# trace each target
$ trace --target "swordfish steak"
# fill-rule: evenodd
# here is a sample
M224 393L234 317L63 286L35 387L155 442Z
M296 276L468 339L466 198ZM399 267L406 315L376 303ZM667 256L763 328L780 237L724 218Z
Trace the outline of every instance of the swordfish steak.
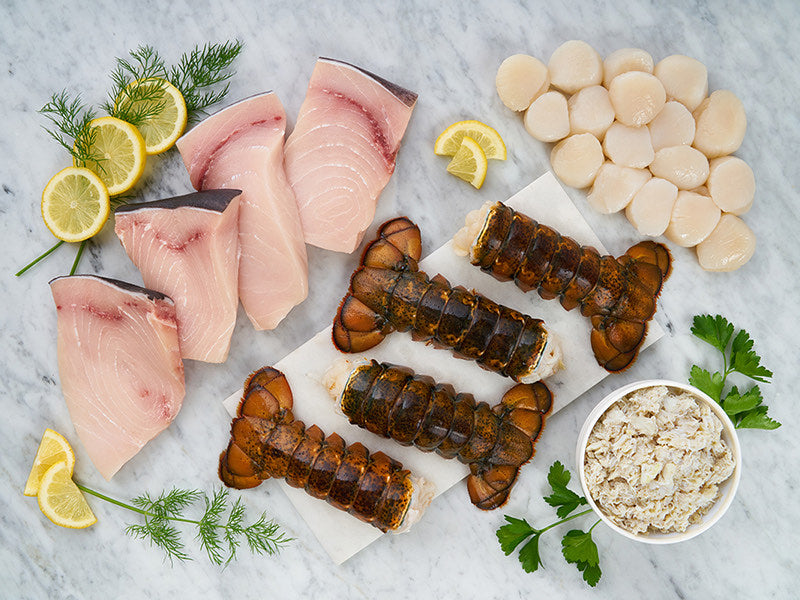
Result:
M287 140L284 151L286 172L296 196L306 243L326 249L349 253L357 248L374 217L378 197L394 171L397 152L417 99L416 94L355 66L328 58L319 58L313 71L305 99L301 107L295 128Z
M239 213L239 239L240 255L238 288L239 296L246 313L256 329L274 329L293 307L305 299L308 292L307 257L297 204L284 170L283 151L286 120L284 109L276 95L271 92L248 98L226 108L207 118L178 140L177 145L189 173L192 185L197 191L224 188L241 190Z
M167 427L180 410L185 392L183 364L181 360L174 303L164 294L115 280L89 275L58 277L49 283L57 307L59 372L63 394L77 433L95 467L108 480L147 443Z
M141 272L145 286L167 294L175 303L182 358L218 363L226 361L235 324L238 304L238 238L239 190L210 190L158 201L120 206L115 212L115 231L131 260Z

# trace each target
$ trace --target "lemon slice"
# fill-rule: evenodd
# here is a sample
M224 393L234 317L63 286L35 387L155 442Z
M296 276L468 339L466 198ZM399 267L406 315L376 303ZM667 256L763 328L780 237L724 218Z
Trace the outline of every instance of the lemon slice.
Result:
M136 127L118 118L108 116L95 119L90 122L90 127L97 132L91 148L93 155L100 157L99 161L87 161L82 165L75 164L75 166L84 166L96 173L107 187L109 195L114 196L129 190L139 179L144 169L146 153L144 140Z
M59 462L65 462L70 476L73 472L75 461L74 452L66 439L56 431L48 428L44 433L25 487L24 496L36 496L39 490L41 480L44 474L50 467Z
M454 156L460 147L464 136L469 136L480 145L487 159L494 159L505 160L507 156L506 146L498 132L491 127L477 120L468 120L453 123L437 138L434 148L435 154L445 156Z
M83 494L71 478L71 471L65 462L58 462L49 468L42 478L38 495L38 502L41 510L47 518L59 526L76 529L88 527L97 521L88 504Z
M156 155L164 152L173 146L176 141L182 134L186 126L188 114L184 98L179 90L165 79L159 78L150 78L131 82L116 100L115 108L121 112L120 116L150 111L160 103L164 104L158 113L148 117L141 122L137 126L145 142L146 155ZM137 96L148 96L153 99L130 100L130 95Z
M446 168L448 172L468 182L477 189L481 187L485 178L488 166L488 161L480 145L469 136L464 136L461 141L461 145Z
M103 181L90 169L78 167L67 167L52 177L43 191L41 206L43 220L50 231L59 239L69 242L76 242L85 240L99 232L107 220L110 209L109 193Z

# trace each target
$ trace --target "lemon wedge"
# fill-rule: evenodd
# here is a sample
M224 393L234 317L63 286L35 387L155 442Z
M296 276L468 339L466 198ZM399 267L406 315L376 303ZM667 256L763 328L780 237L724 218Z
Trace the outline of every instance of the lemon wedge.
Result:
M68 441L58 432L48 428L44 433L41 441L31 470L25 486L24 495L29 496L36 496L39 490L41 480L45 472L56 463L64 462L71 477L73 472L75 461L74 453Z
M39 507L46 517L59 526L76 529L85 528L94 524L97 520L81 491L71 478L71 471L65 462L58 462L49 468L42 478L38 494Z
M155 107L162 103L163 105L157 113L147 117L137 126L145 142L146 155L156 155L164 152L173 146L186 127L188 114L184 98L179 90L167 80L160 78L149 78L131 82L116 100L115 107L122 115L152 112Z
M483 150L479 144L469 136L464 136L461 141L461 145L450 162L447 167L447 171L463 180L468 182L477 189L481 187L485 178L488 166L488 162Z
M107 220L110 209L109 193L103 181L90 169L79 167L67 167L52 177L43 191L41 206L43 220L50 231L59 239L69 242L77 242L85 240L99 232Z
M468 136L480 145L487 159L505 160L507 156L507 150L502 138L495 129L477 120L466 120L452 124L437 138L434 148L435 154L445 156L454 156L460 148L463 137Z
M92 155L99 157L98 161L90 160L81 165L76 162L74 166L84 166L98 175L108 189L108 194L112 196L120 194L128 190L137 182L144 170L146 153L144 139L136 127L118 118L108 116L95 119L90 122L90 128L96 132L91 148Z

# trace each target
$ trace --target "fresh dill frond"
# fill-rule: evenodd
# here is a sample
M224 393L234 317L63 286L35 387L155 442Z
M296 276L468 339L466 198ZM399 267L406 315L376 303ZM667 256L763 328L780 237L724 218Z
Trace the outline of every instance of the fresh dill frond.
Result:
M227 564L234 560L242 537L246 540L251 553L273 555L292 539L281 532L279 525L262 514L257 521L248 526L244 526L245 508L240 498L230 503L228 490L222 488L215 490L210 499L208 495L199 491L175 488L154 498L147 493L132 499L130 504L112 498L75 482L79 489L103 500L144 516L144 523L127 525L126 533L132 537L144 540L163 551L170 562L191 560L182 541L176 523L186 523L197 527L196 538L211 562L218 565ZM199 520L183 517L184 510L202 498L206 509ZM228 516L224 524L222 519L227 511Z
M243 532L251 553L272 555L278 552L281 546L293 540L293 538L286 537L284 533L280 532L280 526L272 520L267 519L266 513L262 513L256 522L244 528Z
M117 58L115 68L111 75L113 85L108 99L103 105L104 110L110 115L130 123L138 127L151 118L160 114L166 104L163 80L167 77L167 70L163 59L152 46L144 45L130 52L130 59Z
M197 46L191 51L182 55L178 64L172 67L167 78L181 93L185 100L190 121L197 119L205 108L222 100L227 94L229 87L228 83L220 90L214 91L207 89L226 81L234 75L234 71L229 70L232 63L241 52L243 45L241 41L235 40L219 44L206 44L202 46Z
M226 564L230 562L234 559L240 543L240 537L245 532L242 525L244 518L245 508L241 501L241 498L237 498L230 511L224 534L225 540L228 544L229 556Z
M45 131L73 156L78 166L82 166L89 161L99 162L103 160L93 149L97 134L96 130L89 125L95 116L94 110L83 103L79 94L73 98L65 89L60 92L53 94L50 100L38 111L51 121L52 128L45 127Z
M227 490L221 488L215 491L211 500L205 497L205 512L199 523L197 537L200 543L201 548L206 551L209 559L213 563L218 565L223 562L223 554L224 550L218 532L218 528L223 527L220 523L221 518L227 507Z
M165 518L179 515L181 511L195 502L204 495L198 490L190 490L174 488L167 493L163 492L154 501L147 492L131 500L133 504L146 511L151 512L160 517Z

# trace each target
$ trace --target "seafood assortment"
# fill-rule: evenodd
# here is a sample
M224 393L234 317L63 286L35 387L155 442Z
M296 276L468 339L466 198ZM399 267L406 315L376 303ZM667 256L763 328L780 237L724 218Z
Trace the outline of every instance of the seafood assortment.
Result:
M609 371L619 371L626 368L635 360L646 333L648 322L655 313L657 296L671 269L671 256L666 247L649 240L632 246L622 257L602 256L593 248L580 245L573 240L501 203L485 203L482 208L467 215L465 227L455 235L453 247L457 254L468 256L471 262L500 281L513 281L523 291L537 290L543 299L558 299L567 311L580 306L581 313L591 319L591 346L598 363Z
M185 392L183 364L181 360L175 305L170 298L158 292L112 279L88 275L57 277L50 284L58 315L58 364L62 391L76 431L90 458L100 473L108 480L147 443L167 427L180 410Z
M349 289L338 310L333 323L332 338L337 349L349 353L362 352L376 346L392 331L410 331L415 341L430 341L439 346L451 349L456 356L474 360L482 367L524 383L531 383L548 376L557 370L561 363L561 348L546 329L543 322L460 287L452 287L440 274L431 279L416 266L421 254L421 239L418 227L404 216L383 223L376 238L365 249L360 265L352 275Z
M734 229L729 218L714 239L726 238L727 244L711 243L718 260L708 261L708 250L701 250L700 243L709 238L725 214L740 216L751 207L756 189L751 168L739 158L730 156L743 142L747 124L744 108L737 96L728 90L716 90L709 95L707 68L699 61L684 55L671 55L656 63L646 50L625 47L610 54L604 61L589 43L571 39L555 49L547 66L536 58L521 54L510 56L499 65L496 80L497 95L511 110L524 111L524 127L537 140L557 143L551 152L551 164L556 175L568 186L591 189L588 195L589 204L604 215L624 210L629 222L644 236L663 236L679 246L696 248L701 267L713 271L732 271L747 263L755 249L755 234L739 219Z
M58 313L58 353L63 392L76 429L97 469L108 479L177 416L185 391L182 357L214 363L227 360L239 299L256 329L273 329L308 293L306 243L334 251L354 252L372 221L379 196L393 173L398 152L418 95L353 65L321 57L317 62L293 132L286 140L286 114L272 91L247 98L209 117L177 142L196 194L117 208L115 230L129 257L141 272L146 288L96 276L67 276L50 282ZM622 211L639 231L696 249L703 269L731 271L749 261L756 239L739 217L751 207L756 186L749 165L729 154L740 147L747 126L744 111L736 95L722 89L708 96L706 67L689 57L671 56L657 64L641 49L622 49L605 60L585 42L571 41L558 48L548 64L519 53L502 62L495 83L505 106L525 113L524 125L535 138L556 143L550 156L554 171L569 186L589 188L588 203L602 214ZM371 359L339 360L326 374L325 386L349 422L378 436L467 465L469 499L478 508L490 511L505 504L553 409L553 395L541 380L563 367L560 345L542 321L418 269L422 248L419 228L405 216L386 221L366 248L333 321L332 343L341 352L361 354L397 330L516 382L493 406L406 367ZM510 281L591 319L590 345L597 363L609 372L623 371L636 360L673 259L664 245L647 240L616 257L598 253L498 201L470 213L452 248L499 281ZM218 477L230 488L249 489L270 478L280 479L384 532L403 532L418 520L435 492L396 460L294 418L292 390L282 372L266 366L249 376L232 422L230 441L219 457ZM484 145L464 136L486 159ZM451 462L460 478L466 470Z
M124 205L115 210L115 231L131 260L141 272L145 286L166 293L175 303L182 358L218 363L226 361L235 324L238 305L238 242L239 190L210 190L158 201Z
M306 96L299 113L296 125L285 145L285 169L296 198L306 243L330 250L349 253L357 248L374 217L378 197L394 171L397 153L417 99L417 94L353 65L328 58L319 58L313 71Z
M245 383L244 393L231 426L231 440L219 459L219 477L227 486L239 489L252 488L269 478L283 478L290 486L303 489L311 496L322 499L383 531L403 532L418 520L432 497L431 487L424 479L415 477L398 462L380 452L371 454L360 442L349 445L336 433L326 436L316 425L306 428L303 422L295 419L292 413L293 399L291 389L284 375L272 367L265 367L253 373Z
M238 294L246 313L256 329L274 329L293 307L305 299L308 291L306 250L296 201L284 171L284 139L286 118L283 107L275 94L271 92L250 97L226 108L207 118L178 140L177 145L196 191L222 188L242 190L239 199L239 253Z
M445 459L455 458L471 467L467 482L471 502L483 510L495 509L505 503L516 480L521 466L533 457L535 443L543 428L546 416L552 408L552 395L544 383L517 384L507 391L497 405L491 407L485 402L476 403L472 394L456 393L450 384L438 384L430 377L416 374L409 368L365 360L354 363L343 359L331 367L326 376L326 386L342 411L352 423L383 437L390 438L403 445L412 445L426 452L434 451Z

